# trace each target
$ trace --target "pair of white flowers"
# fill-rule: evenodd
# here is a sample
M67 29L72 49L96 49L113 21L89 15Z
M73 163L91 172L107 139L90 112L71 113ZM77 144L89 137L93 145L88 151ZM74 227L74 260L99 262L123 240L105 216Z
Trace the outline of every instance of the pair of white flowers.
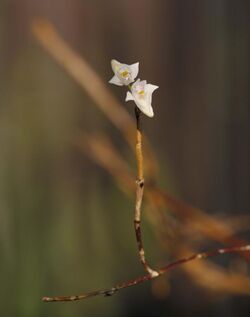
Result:
M133 100L138 108L146 115L149 117L153 117L154 115L152 104L152 93L159 87L155 85L148 84L146 80L141 81L140 79L135 80L138 74L139 70L139 62L131 65L124 64L119 62L115 60L111 60L111 65L114 75L108 83L114 84L120 86L124 85L129 87L131 91L127 92L125 101Z

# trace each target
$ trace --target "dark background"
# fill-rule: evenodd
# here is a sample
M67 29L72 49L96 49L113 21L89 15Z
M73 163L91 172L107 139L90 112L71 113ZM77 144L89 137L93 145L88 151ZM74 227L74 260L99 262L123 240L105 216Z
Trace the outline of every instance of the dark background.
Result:
M124 156L132 160L129 150L119 134L90 99L36 42L29 31L32 18L41 16L49 19L68 43L81 53L106 83L111 77L110 60L114 58L126 63L140 62L140 77L160 86L153 98L155 119L145 118L143 124L160 164L159 183L173 193L212 214L228 216L249 213L250 164L249 85L249 1L204 0L113 0L109 1L85 0L42 0L0 0L0 261L0 316L7 316L228 316L249 316L250 306L248 296L225 296L212 293L198 286L183 271L177 270L168 276L168 295L161 300L152 294L151 282L122 292L108 299L98 298L79 303L45 304L39 299L46 294L79 293L111 285L142 273L137 258L132 224L133 202L121 193L109 175L72 145L71 141L77 129L91 132L100 131L108 134ZM152 227L145 221L146 248L152 262L168 260L156 243ZM123 103L124 90L114 86L110 88ZM134 113L131 104L124 104L129 112Z

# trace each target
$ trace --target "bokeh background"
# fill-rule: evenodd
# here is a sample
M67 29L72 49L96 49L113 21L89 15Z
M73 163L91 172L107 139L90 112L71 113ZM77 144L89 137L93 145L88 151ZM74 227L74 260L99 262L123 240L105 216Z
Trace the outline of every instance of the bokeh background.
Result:
M249 190L250 186L249 63L249 20L250 2L246 0L191 0L187 1L175 0L53 0L0 0L0 247L0 316L110 316L249 316L250 308L249 296L218 293L201 287L186 273L179 269L167 275L159 286L150 282L121 292L110 298L97 298L82 302L61 304L45 304L40 300L43 295L75 294L110 286L143 273L138 261L133 228L133 197L128 197L118 188L110 175L75 146L73 141L78 131L106 133L135 173L134 157L121 135L88 96L36 41L30 30L32 19L39 16L50 20L64 39L85 58L106 83L111 77L110 60L114 58L127 63L140 62L140 77L160 86L153 99L155 119L143 119L143 128L151 143L160 167L156 182L173 194L205 210L208 214L223 217L249 215L250 205ZM156 265L167 263L172 257L159 244L153 227L145 216L142 221L145 243L150 262ZM222 266L230 267L232 261L239 261L247 273L247 264L234 255L214 260ZM125 91L119 87L109 86L112 92L123 103ZM124 104L128 112L133 115L133 104ZM201 246L220 246L215 241ZM241 233L242 237L247 238L247 233Z

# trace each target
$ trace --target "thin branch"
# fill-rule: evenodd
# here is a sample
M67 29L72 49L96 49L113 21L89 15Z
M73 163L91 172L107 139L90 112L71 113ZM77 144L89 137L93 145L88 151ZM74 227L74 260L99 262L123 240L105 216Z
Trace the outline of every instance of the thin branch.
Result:
M141 230L141 208L143 196L144 188L144 174L143 163L142 140L142 134L140 124L140 117L141 113L139 109L135 106L136 125L137 123L136 136L136 151L137 169L136 192L135 206L134 221L134 226L139 255L140 260L145 270L153 277L157 276L160 274L149 266L146 260L144 247L143 246Z
M204 288L208 291L215 293L227 294L234 295L250 295L250 276L246 276L246 271L237 271L232 268L232 263L236 260L240 262L246 269L248 264L239 258L231 259L230 260L228 269L222 267L218 264L213 262L211 257L201 261L194 261L187 265L181 265L180 268L190 277L191 281L200 287ZM195 253L186 243L182 246L179 245L177 250L178 258L186 257L189 254L193 254ZM238 254L249 254L249 252L238 252Z
M91 292L80 295L64 296L48 297L44 297L41 299L45 302L54 302L75 301L80 300L97 296L101 295L106 296L110 296L114 294L118 291L122 289L134 286L155 278L162 275L170 270L179 266L185 263L206 258L211 257L222 254L238 252L243 252L250 251L250 244L245 246L236 246L225 248L223 248L211 251L195 254L191 256L183 258L171 263L164 267L158 270L158 275L153 277L151 274L147 274L128 281L124 282L113 287L108 289L104 289Z

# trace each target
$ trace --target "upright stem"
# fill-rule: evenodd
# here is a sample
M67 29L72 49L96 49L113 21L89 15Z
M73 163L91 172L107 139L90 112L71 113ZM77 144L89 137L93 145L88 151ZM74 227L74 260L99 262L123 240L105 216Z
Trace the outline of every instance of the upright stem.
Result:
M159 273L150 267L147 262L145 257L145 253L142 240L141 227L141 208L144 190L144 172L143 163L142 140L142 134L140 124L140 117L141 111L135 106L136 126L137 124L136 135L136 151L137 169L136 192L135 204L134 223L135 232L140 260L144 268L150 275L150 276L155 277L159 275Z
M140 118L141 114L140 110L136 107L135 106L136 125L136 150L137 168L137 179L140 180L144 180L144 172L143 161L142 144L142 140L141 123Z

